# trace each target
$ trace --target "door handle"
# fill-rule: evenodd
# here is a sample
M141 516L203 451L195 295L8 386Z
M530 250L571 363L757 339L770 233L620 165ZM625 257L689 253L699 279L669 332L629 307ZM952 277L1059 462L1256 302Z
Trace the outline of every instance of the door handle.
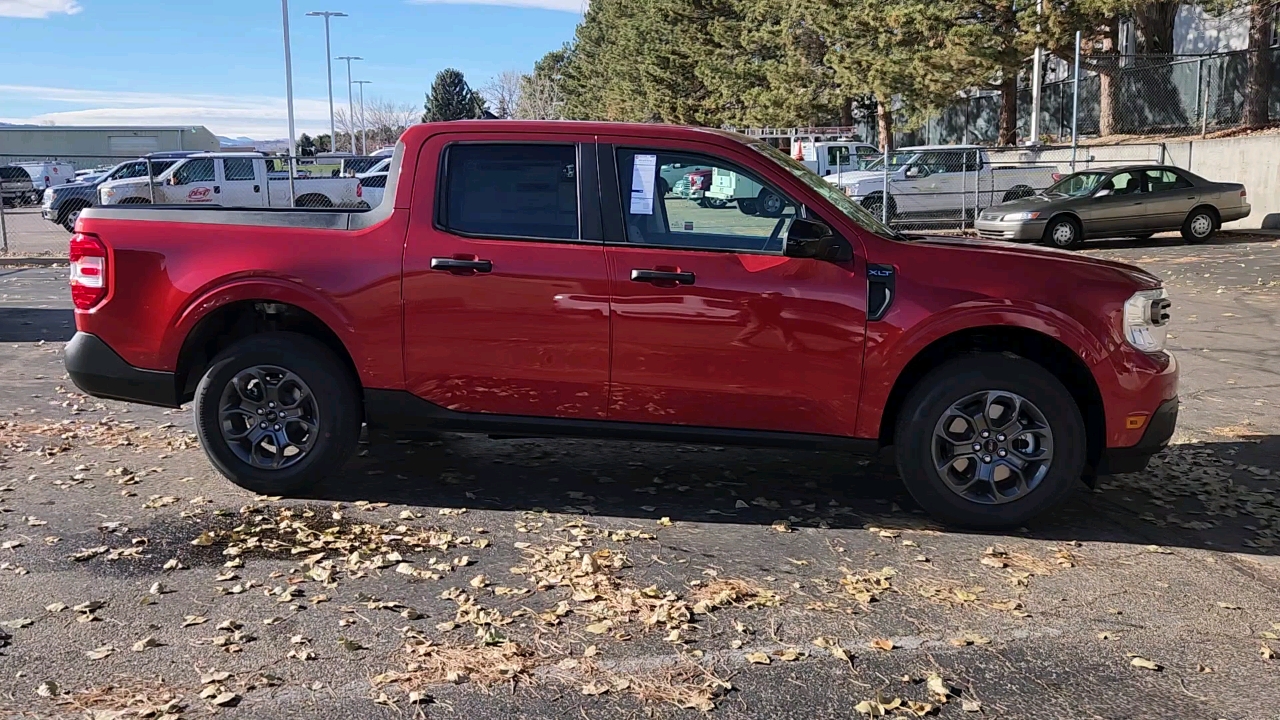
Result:
M447 271L455 274L464 274L487 273L492 272L492 261L479 259L441 258L431 258L430 266L431 270Z
M258 185L254 185L253 188L253 192L258 193L260 192L260 186Z
M220 186L215 185L213 189L215 194L220 194Z
M644 269L632 269L630 277L632 282L645 282L655 284L670 284L693 285L696 279L695 274L691 272L667 271Z

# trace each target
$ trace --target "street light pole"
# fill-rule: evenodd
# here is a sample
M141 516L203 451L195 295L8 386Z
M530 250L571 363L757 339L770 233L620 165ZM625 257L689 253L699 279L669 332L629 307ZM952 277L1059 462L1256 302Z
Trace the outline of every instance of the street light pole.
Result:
M363 60L363 57L353 56L342 56L335 59L345 60L347 65L349 103L348 114L348 119L351 129L351 154L355 156L355 145L356 139L354 117L354 100L351 85L352 80L351 75L351 62L354 60Z
M334 104L332 84L332 79L330 35L330 17L347 17L347 13L326 11L313 11L306 14L310 17L323 17L325 22L326 57L330 122L330 151L334 150L336 138L336 132L334 114Z
M367 126L363 94L363 89L366 84L371 84L373 81L362 80L352 82L360 86L360 117L362 136L362 140L361 155L367 155Z
M282 5L284 50L286 77L287 109L289 137L289 172L290 208L295 204L294 172L296 155L295 118L294 113L293 90L289 25L288 0L281 0Z

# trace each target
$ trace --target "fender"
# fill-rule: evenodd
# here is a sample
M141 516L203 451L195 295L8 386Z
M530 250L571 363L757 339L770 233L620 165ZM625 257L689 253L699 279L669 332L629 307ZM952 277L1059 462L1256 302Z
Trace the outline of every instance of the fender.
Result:
M283 278L266 276L250 276L224 280L223 284L207 288L195 294L177 315L163 339L161 356L168 359L168 369L175 369L182 346L199 321L220 308L233 303L252 300L263 300L293 305L308 311L329 327L339 339L352 358L362 357L363 346L352 321L342 308L319 293L300 284Z
M895 384L909 362L932 343L956 332L983 327L1007 328L1016 327L1034 331L1058 340L1084 361L1091 370L1109 354L1107 348L1072 317L1047 306L1021 301L985 299L955 306L942 312L926 315L923 324L906 328L894 326L895 314L891 313L885 323L890 329L878 334L869 333L864 364L864 374L856 436L864 438L878 437L887 402Z

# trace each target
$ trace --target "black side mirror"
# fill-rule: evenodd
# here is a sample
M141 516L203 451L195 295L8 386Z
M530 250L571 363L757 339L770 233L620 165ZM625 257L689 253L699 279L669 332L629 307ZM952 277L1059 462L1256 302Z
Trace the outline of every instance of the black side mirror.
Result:
M836 236L829 226L819 221L797 218L792 221L786 237L784 253L788 257L817 259L835 262L844 262L852 259L852 247L844 240Z

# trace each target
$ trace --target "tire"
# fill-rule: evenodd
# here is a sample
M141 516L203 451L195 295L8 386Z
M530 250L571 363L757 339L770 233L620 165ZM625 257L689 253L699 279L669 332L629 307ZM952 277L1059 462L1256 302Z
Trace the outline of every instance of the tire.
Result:
M1067 250L1079 248L1083 241L1083 234L1080 224L1075 218L1068 216L1061 216L1050 221L1045 230L1042 241L1048 247Z
M294 206L298 208L333 208L333 202L326 196L318 194L312 193L300 197L296 199Z
M1084 423L1075 400L1056 377L1032 361L1009 354L979 353L951 360L928 374L912 389L899 412L895 437L897 467L909 493L931 515L949 525L989 529L1018 526L1064 502L1082 478L1086 456L1086 437ZM1034 426L1041 421L1047 429L1050 454L1044 462L1026 464L1036 476L1025 493L1018 495L1010 466L995 458L992 474L1011 473L993 483L977 479L972 492L997 490L1014 498L989 503L964 496L954 486L957 468L980 472L979 459L997 457L992 453L1004 449L1007 457L1015 457L1015 445L1025 450L1038 444L1040 454L1045 451L1043 430L1030 431L1021 436L997 434L980 440L983 455L973 455L973 466L961 467L971 462L962 456L937 452L949 447L947 437L969 449L968 440L957 441L955 435L938 435L955 427L954 406L969 398L980 404L987 392L1006 393L986 407L1012 409L1010 394L1020 396L1024 408L1014 420L1030 416L1033 409L1040 418L1027 424ZM938 458L955 458L942 470L937 470ZM944 479L944 473L955 473L952 480ZM994 441L1006 436L1004 444Z
M1181 230L1181 235L1188 243L1197 244L1205 242L1212 238L1218 228L1218 214L1210 207L1199 207L1192 210L1185 220Z
M69 208L61 213L62 217L60 224L69 232L74 232L75 223L82 211L88 207L88 205L78 204Z
M1139 241L1143 241L1148 240L1153 237L1154 233L1139 233L1132 235L1132 239Z
M782 197L767 189L762 189L759 193L755 202L759 216L767 218L776 218L781 216L786 206L786 202Z
M146 198L133 197L122 200L120 204L125 205L130 205L151 204L150 200Z
M878 220L886 216L889 223L893 222L896 215L896 204L891 196L888 201L887 216L882 211L883 195L878 192L863 199L861 203L864 208Z
M737 201L737 207L740 212L745 215L752 216L756 215L758 211L757 205L755 200L747 199L742 199Z
M237 485L262 495L289 495L302 491L339 472L357 447L362 423L362 405L356 380L329 348L311 337L295 333L275 332L250 336L233 344L213 359L197 387L194 402L196 433L214 467ZM223 408L233 403L247 409L244 393L239 393L230 385L237 377L259 366L272 369L258 376L274 382L280 370L293 374L308 391L299 403L303 418L276 425L290 435L280 444L282 450L265 459L264 446L274 439L264 436L247 451L248 439L234 444L224 433L224 419L233 433L244 428L232 415L221 417ZM313 419L317 429L308 433L299 420ZM286 380L274 386L278 392L297 387ZM264 462L252 463L244 455L251 454ZM286 443L295 448L296 452L290 457ZM268 467L273 462L281 463L279 468ZM261 384L250 380L250 388Z
M720 198L706 198L707 207L714 209L722 209L727 207L728 201Z
M1016 185L1004 194L1002 202L1008 202L1033 196L1035 193L1034 189L1026 185Z

